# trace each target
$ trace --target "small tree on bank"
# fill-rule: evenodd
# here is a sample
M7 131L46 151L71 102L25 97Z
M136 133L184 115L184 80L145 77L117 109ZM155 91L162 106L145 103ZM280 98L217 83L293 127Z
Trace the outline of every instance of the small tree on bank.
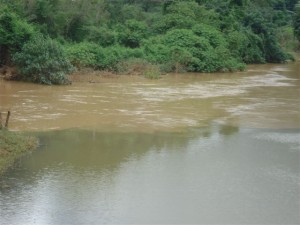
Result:
M47 37L40 35L36 35L29 41L24 45L21 51L14 54L13 60L18 70L19 74L17 79L43 84L69 84L70 82L68 78L67 79L67 74L71 73L74 69L70 62L68 61L60 44L53 40Z

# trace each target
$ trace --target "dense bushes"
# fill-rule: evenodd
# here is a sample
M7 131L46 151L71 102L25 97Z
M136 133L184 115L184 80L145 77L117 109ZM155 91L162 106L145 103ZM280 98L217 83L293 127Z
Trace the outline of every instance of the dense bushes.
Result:
M65 56L64 52L61 46L56 42L47 37L43 37L42 35L35 35L31 40L24 44L20 52L15 53L13 58L14 62L17 67L19 71L20 76L19 78L23 80L30 81L43 84L68 84L69 82L68 78L65 76L73 70L72 66Z
M142 22L134 20L127 20L124 26L119 27L119 39L118 37L120 44L121 44L127 47L133 48L137 48L141 46L140 45L143 39L145 39L147 36L147 26L145 22Z
M28 24L26 21L22 20L14 13L6 7L1 8L0 4L0 66L3 64L10 64L11 56L14 52L18 51L22 48L23 44L27 42L34 33L35 31L32 25Z
M242 70L249 63L285 62L291 57L282 50L282 46L291 48L297 44L288 44L294 38L292 32L300 41L300 6L296 4L297 0L252 1L244 0L240 1L198 0L145 1L119 0L115 1L103 0L95 0L91 1L81 0L72 1L66 0L34 0L28 1L10 0L0 0L0 64L9 64L13 55L23 79L49 84L66 83L65 75L72 70L68 60L77 68L88 67L96 69L124 72L142 68L152 68L152 76L158 67L164 71L183 71L206 72ZM56 42L49 40L48 36L61 42L64 50ZM33 45L35 40L39 47ZM40 32L46 37L41 38Z
M300 2L299 0L296 6L296 12L294 20L294 27L295 35L300 42Z
M154 63L159 63L164 65L164 69L176 71L180 70L191 71L211 72L218 71L230 71L243 69L243 62L233 57L228 48L228 44L222 34L222 33L211 27L211 31L208 25L196 25L193 30L181 29L174 29L167 32L166 34L153 39L145 43L145 53L148 60Z
M132 58L143 58L143 53L142 49L136 48L138 49L134 49L123 47L118 45L110 47L100 49L97 56L97 68L100 69L116 70L116 66L119 62Z
M125 60L132 58L143 58L143 50L139 48L135 49L119 46L121 45L115 45L108 47L104 48L94 43L85 42L81 43L65 46L65 51L68 58L72 63L74 65L79 69L83 67L91 67L95 69L106 70L112 70L117 71L117 64Z
M71 63L78 68L87 67L95 67L97 64L97 54L99 50L99 46L97 44L85 42L82 42L82 43L70 45L65 46L65 49L66 55Z
M88 35L87 33L86 41L95 43L104 47L110 46L116 44L117 42L117 32L111 29L110 29L106 26L98 27L94 26L90 26L86 28Z
M266 61L263 51L262 52L263 47L263 43L261 38L257 35L256 35L248 29L243 29L239 31L237 30L236 30L228 32L227 38L232 55L246 63L250 64L253 63L265 63Z

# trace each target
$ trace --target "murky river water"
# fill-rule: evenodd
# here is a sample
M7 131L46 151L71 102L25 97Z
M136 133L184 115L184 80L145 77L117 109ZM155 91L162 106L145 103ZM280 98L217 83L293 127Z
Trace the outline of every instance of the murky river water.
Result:
M41 147L31 155L25 157L0 180L0 225L23 224L150 224L300 224L300 62L291 64L250 66L246 73L203 75L196 74L168 75L157 81L151 81L138 77L102 78L100 83L75 83L70 86L59 87L0 81L0 107L2 111L10 109L12 113L10 129L20 131L27 131L39 136Z

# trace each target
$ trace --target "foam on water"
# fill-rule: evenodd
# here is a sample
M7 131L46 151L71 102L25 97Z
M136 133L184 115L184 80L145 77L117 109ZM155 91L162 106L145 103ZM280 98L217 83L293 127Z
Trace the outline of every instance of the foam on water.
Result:
M237 79L225 79L203 82L198 82L193 84L189 84L179 87L162 87L136 88L136 93L142 96L144 100L149 101L172 101L186 99L209 98L225 96L236 96L247 92L251 89L257 87L282 87L295 86L292 82L296 79L288 78L277 73L270 73L272 74L259 75Z
M69 128L73 126L101 126L111 123L115 126L122 127L122 123L128 123L135 127L151 126L155 129L161 127L166 127L187 126L198 126L201 121L234 117L239 118L246 115L251 117L251 124L255 118L262 118L271 113L274 118L267 116L268 122L275 123L283 118L283 114L291 115L295 119L299 113L299 100L295 99L297 84L297 80L284 75L285 67L276 66L268 70L257 68L238 74L212 75L206 78L200 73L191 79L190 75L168 76L156 81L121 78L116 80L105 80L101 82L92 84L88 83L75 83L71 86L58 87L54 86L50 87L29 84L13 85L3 82L1 83L0 98L3 109L11 110L13 117L12 129L30 129L34 127L62 127ZM27 124L28 120L39 125ZM248 120L244 116L243 121ZM52 119L51 124L48 122Z

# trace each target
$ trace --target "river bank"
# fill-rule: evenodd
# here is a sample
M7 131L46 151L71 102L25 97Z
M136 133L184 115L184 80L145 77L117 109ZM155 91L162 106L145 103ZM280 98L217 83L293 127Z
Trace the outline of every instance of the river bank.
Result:
M37 146L37 141L38 140L33 137L26 136L19 133L12 132L2 130L4 131L0 131L0 176L4 174L4 173L9 167L13 166L16 161L17 160L26 154L32 152Z

